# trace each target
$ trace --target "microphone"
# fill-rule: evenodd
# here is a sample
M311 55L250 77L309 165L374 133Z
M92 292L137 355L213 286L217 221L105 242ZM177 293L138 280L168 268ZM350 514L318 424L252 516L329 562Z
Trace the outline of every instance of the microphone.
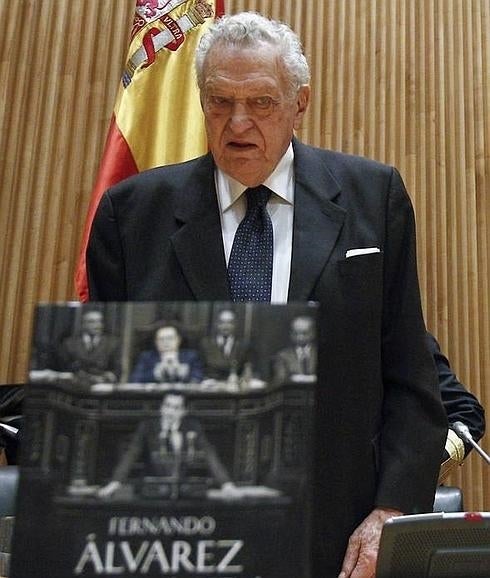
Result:
M465 442L469 443L480 455L490 466L490 457L474 440L468 427L460 421L455 422L451 425L451 429Z
M19 429L15 427L6 424L2 422L0 422L0 429L3 429L8 436L11 437L15 438L17 436Z

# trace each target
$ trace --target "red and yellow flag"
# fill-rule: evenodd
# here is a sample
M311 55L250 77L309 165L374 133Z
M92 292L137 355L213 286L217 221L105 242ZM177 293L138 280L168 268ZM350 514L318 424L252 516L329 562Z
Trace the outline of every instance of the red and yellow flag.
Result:
M89 299L86 271L85 255L92 222L101 197L105 190L119 181L148 168L187 160L207 152L207 143L204 128L204 123L194 71L194 53L201 37L216 17L224 14L224 0L137 0L129 50L117 97L101 163L89 206L75 278L75 286L82 302Z

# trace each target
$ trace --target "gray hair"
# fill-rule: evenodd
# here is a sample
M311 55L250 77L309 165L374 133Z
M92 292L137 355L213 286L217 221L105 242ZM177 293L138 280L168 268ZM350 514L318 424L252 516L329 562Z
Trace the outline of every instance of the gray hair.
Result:
M303 52L300 40L290 27L280 22L268 19L254 12L244 12L234 15L227 15L219 18L202 38L196 51L195 65L199 89L203 91L205 80L205 75L204 71L206 58L210 50L217 45L221 45L247 48L254 47L263 42L276 47L285 67L291 86L292 91L296 92L301 86L309 84L310 78L309 66Z

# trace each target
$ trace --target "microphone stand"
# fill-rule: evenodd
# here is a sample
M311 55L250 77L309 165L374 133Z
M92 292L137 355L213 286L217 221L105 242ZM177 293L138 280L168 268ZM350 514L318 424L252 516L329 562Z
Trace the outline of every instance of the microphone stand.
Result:
M9 425L2 422L0 422L0 429L2 429L11 437L15 438L17 435L19 430L15 427Z
M490 457L474 440L467 426L461 422L454 422L451 427L460 438L471 445L483 459L486 463L490 465Z
M486 462L490 465L490 456L472 439L468 441L472 446Z

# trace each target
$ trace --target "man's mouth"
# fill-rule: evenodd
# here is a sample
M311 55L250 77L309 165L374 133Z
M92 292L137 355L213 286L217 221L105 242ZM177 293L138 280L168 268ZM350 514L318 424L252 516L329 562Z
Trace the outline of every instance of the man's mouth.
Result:
M245 142L231 141L227 143L227 146L239 150L250 150L256 148L256 145L251 143Z

